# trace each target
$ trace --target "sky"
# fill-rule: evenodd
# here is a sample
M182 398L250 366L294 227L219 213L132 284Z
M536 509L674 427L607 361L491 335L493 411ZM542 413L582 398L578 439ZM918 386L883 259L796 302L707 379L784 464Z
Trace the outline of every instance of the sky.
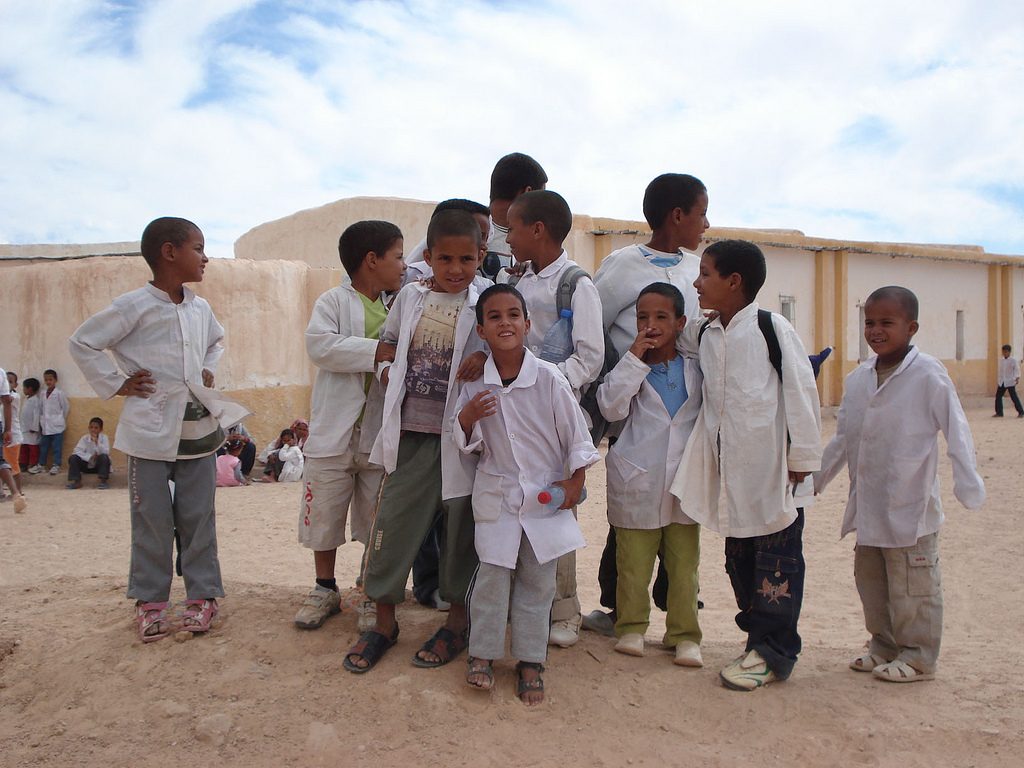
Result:
M566 0L559 2L268 0L0 0L0 243L81 243L137 240L147 221L162 215L184 216L203 227L210 256L231 256L234 240L258 224L347 197L366 195L435 200L461 196L487 203L489 174L497 158L515 150L536 157L575 213L641 220L643 190L653 177L668 171L694 174L709 188L711 226L797 229L812 237L980 245L990 252L1024 256L1024 4L1017 0L802 1Z

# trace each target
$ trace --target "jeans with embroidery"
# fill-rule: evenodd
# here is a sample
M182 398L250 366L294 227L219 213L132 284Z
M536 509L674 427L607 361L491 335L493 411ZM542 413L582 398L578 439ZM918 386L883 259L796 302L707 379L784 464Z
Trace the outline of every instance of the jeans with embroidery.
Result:
M737 625L748 635L746 651L757 650L778 678L784 680L790 676L801 648L801 640L797 628L804 588L805 564L802 552L803 509L799 508L796 520L784 530L766 535L748 538L727 538L725 544L726 566L740 611L736 617Z

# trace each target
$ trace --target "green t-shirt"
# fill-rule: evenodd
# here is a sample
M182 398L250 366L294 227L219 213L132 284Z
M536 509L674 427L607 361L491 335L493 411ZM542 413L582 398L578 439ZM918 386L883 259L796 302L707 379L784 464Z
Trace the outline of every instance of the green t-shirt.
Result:
M379 334L387 316L387 310L380 296L377 300L372 300L357 291L359 297L363 305L364 313L364 338L379 339ZM367 373L364 378L364 393L368 393L375 374ZM363 412L361 412L356 424L361 424Z

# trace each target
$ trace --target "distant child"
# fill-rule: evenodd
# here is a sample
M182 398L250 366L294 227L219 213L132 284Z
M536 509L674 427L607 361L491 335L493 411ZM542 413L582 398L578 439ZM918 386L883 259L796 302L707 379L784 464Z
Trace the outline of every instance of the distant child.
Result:
M581 269L568 256L562 245L572 228L572 214L565 200L557 193L550 191L529 191L520 195L508 210L508 243L517 262L530 262L515 286L524 298L532 321L525 342L534 356L541 357L546 335L559 319L558 296L568 271ZM583 387L597 378L603 365L605 350L600 297L590 277L585 274L577 280L571 296L572 350L557 366L578 398ZM552 610L550 644L568 648L577 642L581 618L576 586L575 550L563 556L558 565L556 595Z
M317 299L305 333L306 353L317 368L311 399L311 430L305 446L304 487L298 521L298 542L313 552L315 584L295 616L294 623L302 629L315 629L341 610L335 568L337 549L346 542L346 520L349 524L351 539L365 545L385 470L369 460L369 453L380 429L384 393L374 374L377 364L394 360L395 345L380 341L380 332L387 316L384 294L399 290L405 269L402 231L389 221L359 221L346 228L339 238L339 258L348 276ZM360 606L360 631L371 629L375 609L371 603Z
M45 392L41 395L40 408L40 418L41 432L39 464L33 474L43 472L48 459L52 458L49 475L57 475L60 471L64 433L66 426L66 421L70 408L66 395L57 386L59 377L54 369L48 369L44 373Z
M0 368L0 445L5 448L12 444L12 431L13 417L12 400L9 390L9 383L5 372ZM6 460L6 453L0 453L0 480L10 488L14 501L14 508L16 513L23 513L27 506L27 502L20 490L20 485L16 482L12 471L12 467Z
M517 660L517 697L531 707L544 699L543 666L547 653L550 611L555 592L556 558L585 544L572 510L583 490L586 469L601 459L591 441L585 418L567 382L554 364L539 360L523 346L531 324L523 297L510 285L495 285L483 292L476 306L477 332L491 350L481 379L466 384L458 400L455 439L462 452L481 454L473 486L476 551L481 559L470 597L471 627L467 683L488 691L493 685L493 660L504 658L506 626L511 623L511 654ZM541 502L537 496L550 486L561 486L566 499L555 510Z
M241 455L246 444L237 441L230 443L226 453L217 455L216 462L216 487L236 487L250 484L249 480L243 475L242 468Z
M804 563L802 551L803 509L794 503L794 488L821 465L820 422L818 395L808 357L796 332L783 317L769 312L760 317L756 297L766 278L765 257L755 244L736 239L712 243L703 253L695 286L703 309L718 313L710 322L690 325L683 335L697 345L703 377L703 404L670 491L680 499L683 512L695 521L725 536L726 564L739 609L735 622L748 635L744 653L720 672L725 687L747 691L790 676L802 644L797 628L803 593ZM778 350L779 359L773 362L772 346Z
M656 282L672 284L683 294L688 318L694 324L702 318L693 282L699 274L699 259L694 253L709 225L707 214L709 202L706 186L698 179L688 174L668 173L655 177L646 188L643 200L643 212L652 232L649 242L642 245L631 245L613 252L602 261L593 279L601 299L603 328L607 331L619 357L623 356L634 342L636 334L636 298L644 287ZM599 568L600 602L609 612L595 610L583 618L583 628L610 634L616 619L616 551L614 527L610 527ZM667 582L664 568L660 563L653 589L654 602L664 610L667 606L666 599Z
M9 465L14 485L9 485L12 499L22 496L21 471L19 464L21 447L23 440L20 415L21 397L17 390L18 377L15 372L7 371L5 377L8 385L11 409L11 416L9 424L10 438L10 443L2 446L3 460ZM5 501L9 498L4 496Z
M102 432L104 424L102 418L94 417L89 422L88 433L80 438L73 453L70 457L67 482L67 489L78 489L82 487L82 473L98 474L98 489L107 489L111 469L110 448L107 436Z
M24 397L21 407L20 419L22 434L22 442L20 454L20 467L33 475L42 470L39 466L39 445L41 438L41 429L40 422L41 410L39 393L40 383L37 379L30 377L23 380L22 389Z
M644 636L649 626L650 602L647 592L659 551L668 575L666 631L662 646L675 649L675 663L681 666L702 667L697 601L700 527L680 510L679 500L668 492L700 408L702 379L697 359L684 359L676 350L677 337L687 323L683 294L673 285L657 281L643 288L636 302L637 334L633 343L602 383L596 396L602 413L610 421L624 421L622 431L607 453L607 514L614 529L618 578L617 582L615 635L619 638L614 650L634 656L644 656Z
M277 452L281 467L277 478L279 482L296 482L301 480L304 460L302 450L297 444L295 432L291 429L286 429L281 432L279 439L280 446Z
M508 276L507 269L513 266L512 252L507 239L509 229L508 212L513 202L524 193L545 189L549 178L541 165L529 155L516 152L504 156L498 160L493 169L490 179L489 203L490 217L489 238L486 243L485 257L479 270L483 275L497 282L507 281Z
M911 682L934 679L941 639L943 606L937 535L943 520L937 472L939 450L937 436L942 431L953 468L954 494L968 509L978 509L985 500L985 486L977 471L975 450L970 429L954 386L941 362L910 344L918 329L918 298L904 287L888 286L872 291L864 305L864 337L876 355L861 364L847 376L834 437L824 451L821 471L815 475L815 490L820 492L847 464L851 488L840 535L856 531L854 574L870 638L864 652L849 663L851 668L887 682Z
M363 576L366 596L377 603L376 625L350 649L343 663L348 672L363 673L371 669L398 639L395 607L405 599L405 588L416 553L438 515L444 516L439 594L452 605L445 623L412 658L414 666L437 667L449 662L467 646L466 594L477 563L473 542L472 494L475 460L460 453L452 436L455 407L462 381L480 377L486 356L475 332L474 309L478 295L473 282L479 258L480 228L471 215L462 211L444 211L430 221L427 237L434 287L411 282L398 295L381 332L381 341L397 345L393 363L381 362L380 380L385 389L382 426L369 458L387 471L370 534Z
M998 365L998 385L995 400L995 417L1003 417L1003 394L1008 392L1020 418L1024 417L1024 409L1018 396L1016 388L1020 378L1020 363L1011 356L1012 348L1007 344L1002 346L1002 357Z
M208 631L218 611L217 599L224 595L217 549L214 500L216 473L215 452L224 440L224 429L240 421L249 412L213 389L213 371L223 352L223 331L208 303L183 285L202 281L207 261L202 230L186 219L166 217L151 221L142 234L141 251L154 276L147 285L116 298L111 305L84 322L69 339L70 353L100 397L126 396L113 446L128 455L128 480L132 535L128 597L135 600L138 635L144 644L166 637L172 630L168 603L173 573L172 549L177 535L187 597L181 628L194 633ZM168 483L174 481L173 496Z

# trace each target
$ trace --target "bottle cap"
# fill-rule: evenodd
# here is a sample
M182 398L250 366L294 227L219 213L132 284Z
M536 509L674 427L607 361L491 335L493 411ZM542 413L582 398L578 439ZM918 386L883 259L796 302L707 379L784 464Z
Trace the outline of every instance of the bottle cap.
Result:
M570 318L574 315L571 309L566 308L560 311L560 317L565 318Z
M544 490L539 493L537 497L539 503L544 504L548 504L552 501L552 496L550 492Z

